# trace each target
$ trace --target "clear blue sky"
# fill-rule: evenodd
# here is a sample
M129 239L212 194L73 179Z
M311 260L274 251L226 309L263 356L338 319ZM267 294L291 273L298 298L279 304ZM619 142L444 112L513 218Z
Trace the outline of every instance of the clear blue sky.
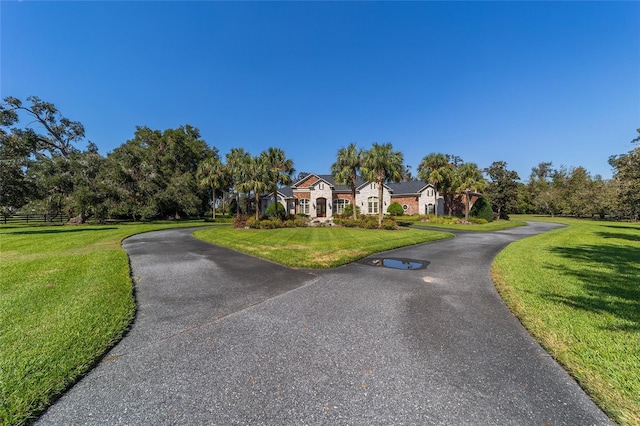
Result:
M281 147L294 162L297 171L328 173L338 149L354 141L366 149L374 142L392 142L415 172L420 160L432 151L455 154L484 168L501 159L525 181L534 165L549 160L556 166L585 166L593 175L612 176L607 157L629 151L640 123L640 2L57 2L1 1L0 95L24 99L31 94L54 103L66 117L84 123L87 138L105 154L132 138L137 125L163 130L189 123L201 130L202 137L224 155L233 147L243 147L254 155L271 146Z

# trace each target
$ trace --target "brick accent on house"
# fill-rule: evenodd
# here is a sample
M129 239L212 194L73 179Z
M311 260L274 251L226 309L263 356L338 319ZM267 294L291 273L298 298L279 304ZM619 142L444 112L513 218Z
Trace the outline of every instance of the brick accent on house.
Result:
M418 201L419 197L415 196L393 197L392 195L391 200L393 202L397 202L404 207L406 204L407 208L404 210L404 214L411 215L420 214L420 207Z

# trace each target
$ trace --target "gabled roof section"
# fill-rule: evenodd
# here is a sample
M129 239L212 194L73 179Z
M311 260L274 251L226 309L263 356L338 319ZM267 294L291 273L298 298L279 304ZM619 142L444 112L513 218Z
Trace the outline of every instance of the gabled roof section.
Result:
M310 173L301 179L295 182L291 185L293 189L299 186L306 181L311 180L309 179L314 178L318 179L318 175L317 175L314 173Z
M357 186L356 190L358 191L367 185L373 183L377 183L373 181L362 181L362 183L361 184ZM382 185L387 188L389 190L391 190L388 184L387 185L386 183Z
M336 183L335 178L331 174L327 175L318 175L318 177L328 183L334 190L339 191L350 191L351 189L348 184L340 184ZM356 184L356 188L362 185L365 181L358 175Z
M285 196L283 197L285 198L294 198L292 186L286 186L284 187L283 187L278 190L279 195Z
M415 180L413 181L408 181L396 183L389 183L388 186L391 192L395 195L417 195L421 193L428 188L435 188L432 184L421 181Z
M286 199L294 198L293 193L291 186L284 186L286 187L279 188L277 192L278 195L283 198ZM269 193L265 193L260 195L261 198L272 199L272 194L274 193L270 192Z
M350 191L350 186L345 184L337 184L332 174L319 174L311 173L293 184L291 189L295 189L313 186L318 182L323 182L329 185L332 190L339 191ZM365 183L365 182L362 178L358 176L356 187L358 187ZM307 184L307 183L313 179L313 183Z

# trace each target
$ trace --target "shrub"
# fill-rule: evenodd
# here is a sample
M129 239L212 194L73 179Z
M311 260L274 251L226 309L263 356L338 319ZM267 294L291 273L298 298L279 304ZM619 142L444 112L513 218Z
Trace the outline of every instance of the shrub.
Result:
M236 216L234 219L234 227L239 228L243 228L246 226L248 226L247 223L248 220L251 219L254 221L256 220L243 215L239 215L241 216Z
M276 203L271 203L267 208L265 214L270 218L286 219L287 215L285 208L280 202L274 202Z
M389 205L387 209L387 213L391 214L393 216L400 216L404 214L404 210L401 204L397 202L394 202Z
M485 219L484 218L470 217L469 220L470 223L475 224L485 224L489 222Z
M397 229L397 225L396 221L390 218L385 218L382 223L381 228L387 230L393 230Z
M470 211L470 216L472 217L485 219L488 222L492 222L494 218L494 214L492 210L491 206L487 199L483 196L480 196L475 202Z
M369 216L362 220L362 224L361 226L366 229L377 229L378 227L378 222L377 218L376 218Z
M294 228L295 227L305 227L307 226L307 222L303 219L295 218L293 221Z
M340 216L343 218L349 218L353 217L353 211L354 205L350 203L345 206L343 212ZM356 215L360 217L360 207L356 205Z
M235 226L243 228L246 227L257 229L259 228L260 221L252 217L248 218L247 218L243 221L238 221L238 220L235 222L241 224Z

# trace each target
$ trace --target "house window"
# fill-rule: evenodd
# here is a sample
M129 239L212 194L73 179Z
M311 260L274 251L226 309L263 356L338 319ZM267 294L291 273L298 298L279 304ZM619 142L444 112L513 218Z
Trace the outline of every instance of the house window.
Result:
M320 183L318 186L318 187L320 190L324 190L324 183Z
M431 197L432 195L433 197L434 193L433 189L428 189L427 192L427 196Z
M435 212L435 205L430 203L427 205L426 212L428 214L434 214Z
M376 183L372 183L371 185L371 189L375 190L376 188Z
M378 207L379 202L377 197L369 197L368 200L368 213L371 214L377 214L379 206Z
M408 210L408 206L407 204L403 204L402 207L405 212Z
M299 213L307 215L309 215L310 208L309 207L309 199L303 199L299 200Z
M333 214L337 214L338 215L343 213L344 212L344 208L350 203L350 201L345 199L334 199L333 202Z

